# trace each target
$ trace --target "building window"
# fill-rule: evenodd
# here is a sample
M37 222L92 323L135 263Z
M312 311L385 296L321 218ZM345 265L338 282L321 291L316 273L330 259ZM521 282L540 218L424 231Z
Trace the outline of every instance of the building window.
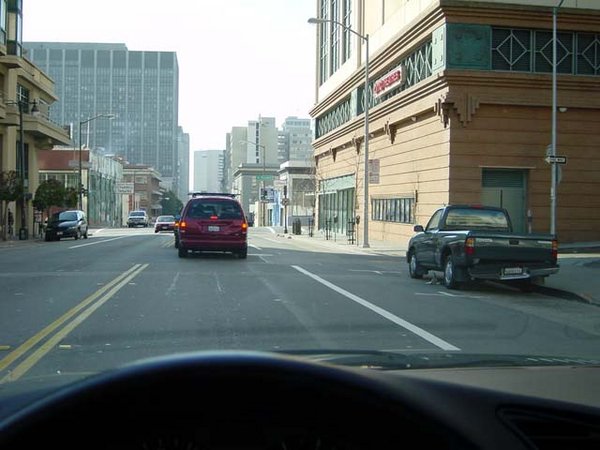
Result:
M330 73L335 73L339 67L339 63L340 29L339 25L335 24L331 24L330 29L331 36L330 37L331 46L330 49L330 66L331 68ZM332 19L337 21L339 16L339 7L338 0L331 0L331 15Z
M351 54L351 37L352 35L348 28L344 28L342 32L342 64L350 58ZM346 27L351 28L352 0L344 0L343 13L343 18L342 22Z
M327 79L329 75L328 66L329 35L328 34L329 24L327 23L318 24L319 28L319 76L320 84L323 84ZM328 0L320 0L320 18L325 19L329 19L328 10Z
M403 198L378 198L371 199L371 220L378 221L402 223L414 223L414 198L410 197L405 197Z
M1 0L0 3L0 41L2 44L6 44L6 40L7 12L7 4L6 0Z
M136 176L135 179L135 183L138 184L147 184L147 178L143 176Z

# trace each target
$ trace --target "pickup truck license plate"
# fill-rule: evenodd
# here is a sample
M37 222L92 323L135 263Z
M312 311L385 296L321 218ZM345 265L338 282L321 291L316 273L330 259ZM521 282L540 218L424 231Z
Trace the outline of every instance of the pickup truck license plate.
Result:
M63 232L58 232L56 233L58 237L59 236L63 235Z
M208 226L208 231L211 232L216 232L220 231L220 227L218 226Z
M504 276L505 275L520 275L523 273L523 269L520 267L512 267L510 268L504 268L502 272Z

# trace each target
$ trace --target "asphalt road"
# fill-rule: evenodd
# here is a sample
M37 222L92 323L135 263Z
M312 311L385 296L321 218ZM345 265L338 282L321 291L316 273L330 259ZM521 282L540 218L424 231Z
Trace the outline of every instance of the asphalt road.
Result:
M288 351L295 350L390 350L402 352L456 352L506 354L537 354L597 358L600 338L599 311L598 307L486 284L477 284L462 291L449 291L443 286L409 278L403 258L366 254L351 247L325 245L305 239L288 239L265 229L251 229L248 260L220 254L192 255L185 259L178 258L171 234L154 234L151 229L97 231L89 240L27 243L0 249L0 385L18 379L91 373L143 358L186 351L236 349Z

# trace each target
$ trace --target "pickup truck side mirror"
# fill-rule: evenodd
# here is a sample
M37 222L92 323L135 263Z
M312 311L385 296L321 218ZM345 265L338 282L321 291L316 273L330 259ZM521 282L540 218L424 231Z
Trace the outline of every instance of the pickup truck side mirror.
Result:
M413 229L416 232L424 232L424 229L422 225L415 225Z

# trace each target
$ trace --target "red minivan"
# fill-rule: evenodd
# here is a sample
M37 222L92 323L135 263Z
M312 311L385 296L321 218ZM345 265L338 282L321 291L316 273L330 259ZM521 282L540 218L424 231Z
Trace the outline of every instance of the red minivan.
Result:
M241 258L247 258L247 233L248 225L241 204L235 199L233 194L213 194L202 193L194 194L183 209L178 227L179 235L178 255L183 258L188 256L188 251L211 251L230 252Z

